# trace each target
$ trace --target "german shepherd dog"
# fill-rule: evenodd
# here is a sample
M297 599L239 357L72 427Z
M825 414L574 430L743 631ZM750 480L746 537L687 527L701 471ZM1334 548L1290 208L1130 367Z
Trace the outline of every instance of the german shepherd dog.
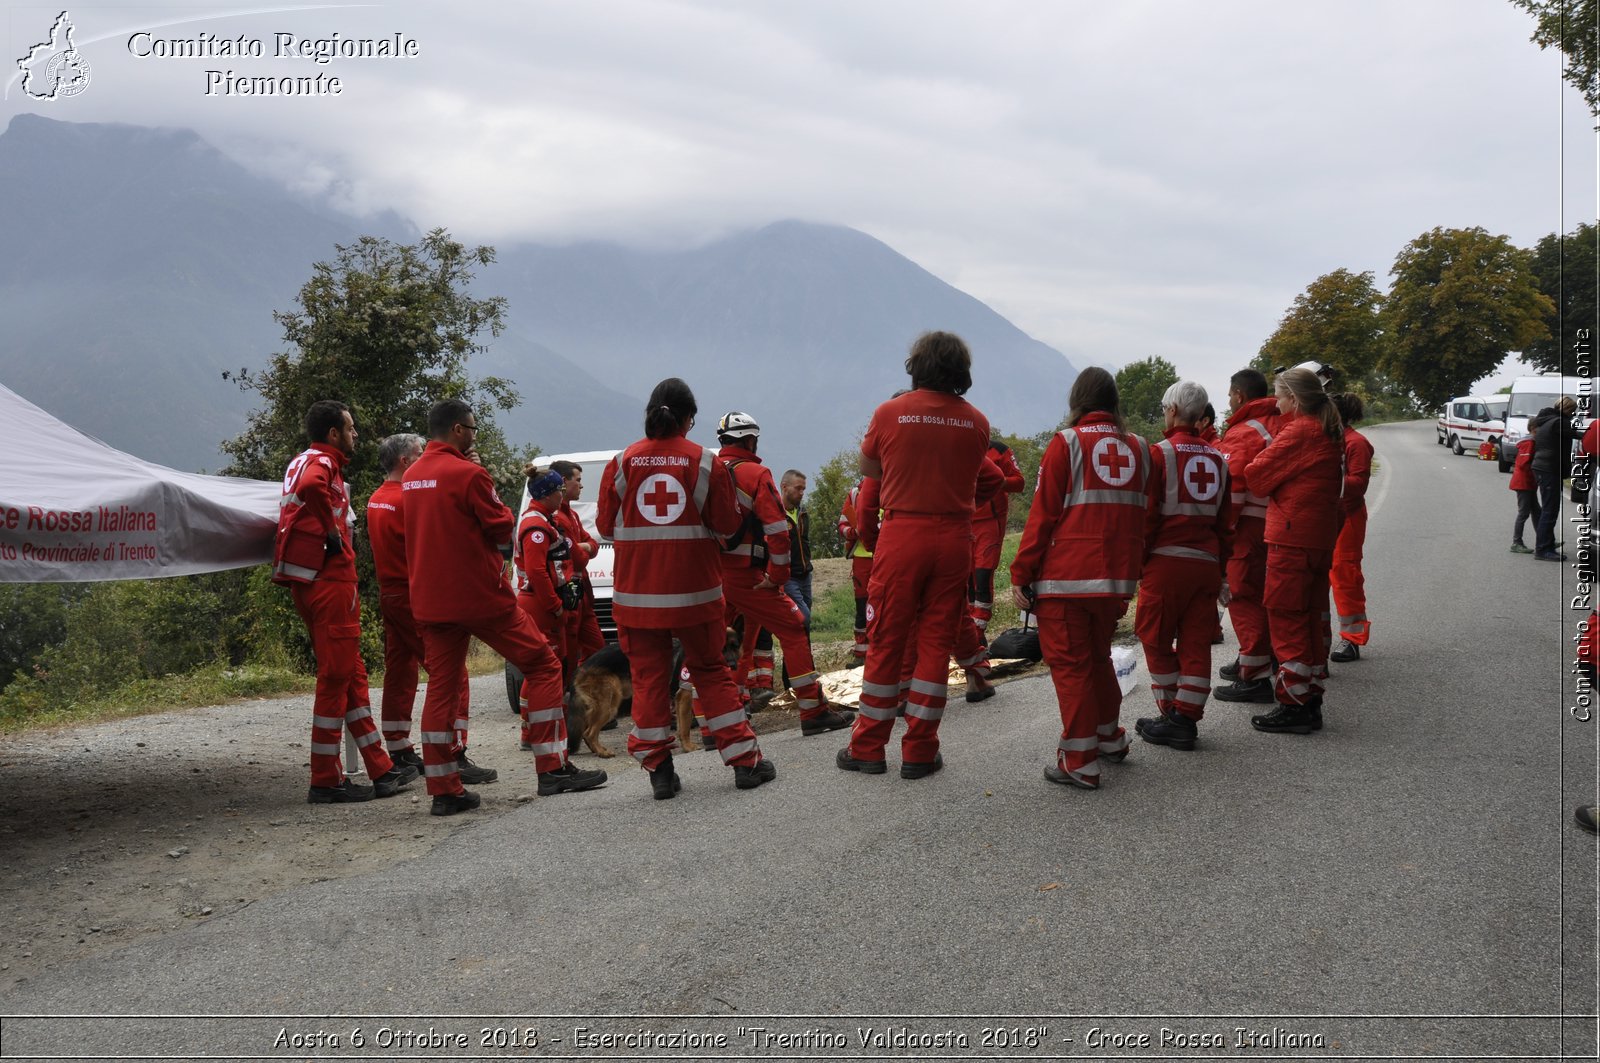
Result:
M633 698L630 663L618 645L609 644L584 661L577 671L566 704L569 752L576 752L582 742L597 756L608 759L616 754L600 739L600 732L616 718L623 702ZM681 647L675 639L670 678L670 692L675 713L677 737L685 752L703 748L691 738L694 722L692 689L681 683L684 655ZM740 627L727 628L723 656L731 671L737 666L742 638Z

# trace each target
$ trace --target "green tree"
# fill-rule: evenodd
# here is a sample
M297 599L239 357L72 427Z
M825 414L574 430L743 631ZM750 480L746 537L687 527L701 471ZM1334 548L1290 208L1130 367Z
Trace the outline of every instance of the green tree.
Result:
M858 434L855 446L839 452L825 462L810 482L806 504L811 516L811 545L815 557L839 557L844 555L844 538L838 533L837 523L850 489L859 480L859 449L860 435Z
M1536 17L1536 28L1530 40L1543 49L1559 47L1565 58L1563 77L1581 92L1592 113L1600 117L1600 29L1600 13L1597 9L1597 0L1512 0L1513 5Z
M1454 396L1465 394L1477 381L1494 370L1509 351L1520 350L1547 333L1545 320L1553 311L1553 302L1539 291L1526 252L1514 247L1506 236L1491 236L1481 226L1468 229L1436 228L1415 238L1400 251L1390 272L1394 280L1381 316L1388 339L1379 368L1426 409L1437 408Z
M1383 335L1380 318L1383 297L1374 285L1372 272L1353 273L1341 268L1316 278L1295 300L1261 350L1258 359L1268 367L1296 365L1312 359L1333 364L1346 378L1361 379L1380 361Z
M1129 430L1158 441L1163 431L1164 419L1161 400L1167 389L1179 379L1176 368L1164 358L1154 356L1123 366L1115 376L1122 413Z
M1540 291L1552 301L1552 310L1544 319L1549 335L1530 342L1522 351L1522 359L1540 372L1562 372L1564 358L1569 371L1573 365L1572 346L1582 329L1587 329L1591 341L1600 334L1600 315L1597 311L1597 229L1594 224L1581 223L1572 232L1559 237L1552 233L1542 238L1533 250L1531 267Z

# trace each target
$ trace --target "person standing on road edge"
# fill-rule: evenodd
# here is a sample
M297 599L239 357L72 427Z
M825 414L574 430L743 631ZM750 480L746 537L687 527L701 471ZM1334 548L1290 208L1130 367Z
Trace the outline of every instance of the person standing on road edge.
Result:
M1534 556L1537 561L1566 561L1565 555L1558 552L1555 531L1560 509L1561 483L1571 475L1572 445L1578 438L1573 421L1577 402L1570 396L1563 396L1554 406L1540 411L1530 424L1529 433L1535 440L1534 456L1530 465L1538 486L1540 511L1537 527Z
M1216 700L1232 702L1272 702L1272 645L1268 612L1262 602L1268 553L1264 533L1269 501L1249 483L1245 468L1273 441L1281 420L1276 400L1272 398L1264 374L1248 367L1232 375L1229 392L1230 414L1219 448L1229 466L1232 546L1225 577L1228 610L1239 644L1239 656L1233 664L1219 669L1219 676L1230 683L1212 690Z
M1329 657L1333 662L1346 663L1358 660L1370 637L1371 625L1367 612L1362 561L1368 515L1365 499L1370 481L1374 449L1370 441L1352 427L1364 417L1364 404L1359 396L1352 393L1342 393L1330 396L1343 422L1344 474L1340 508L1342 523L1335 545L1330 580L1341 644Z
M421 454L427 442L419 435L404 433L387 436L378 447L379 468L385 477L367 501L367 531L380 593L380 611L384 626L385 663L381 707L382 730L386 749L397 764L409 764L420 773L424 764L411 739L414 708L423 649L410 606L409 583L405 560L402 480L406 471Z

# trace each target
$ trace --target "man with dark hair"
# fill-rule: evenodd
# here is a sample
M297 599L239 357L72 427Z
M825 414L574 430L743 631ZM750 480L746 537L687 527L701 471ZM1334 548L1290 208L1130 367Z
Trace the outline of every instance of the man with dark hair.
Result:
M555 516L562 532L573 542L571 563L582 589L582 597L578 608L566 612L566 646L565 673L569 681L587 658L605 646L605 639L597 620L594 591L588 574L588 564L597 555L599 544L572 507L583 492L583 469L575 462L560 460L551 463L550 468L563 477L560 504Z
M795 468L784 471L779 482L779 493L789 528L790 546L790 576L784 587L785 592L795 603L804 617L809 635L813 598L812 588L814 567L809 540L809 514L802 503L807 487L807 476Z
M385 665L382 704L382 727L385 747L396 763L409 764L421 772L422 760L411 742L412 717L423 650L411 609L405 554L402 481L407 470L420 456L427 442L419 435L403 433L387 437L379 444L378 461L385 478L367 502L367 529L380 591L380 608L384 623Z
M883 509L869 592L869 644L860 705L849 744L838 753L835 763L843 770L878 774L886 771L885 752L901 700L902 659L911 653L916 663L906 696L907 728L902 747L901 778L920 779L941 769L938 730L947 699L948 666L964 611L971 558L971 521L975 502L986 502L1001 485L997 470L991 482L980 478L991 430L983 414L959 396L971 386L971 357L963 340L949 333L931 331L918 338L905 362L914 389L877 407L861 444L861 471L870 482L863 488L863 506Z
M1233 538L1222 591L1240 646L1238 661L1218 671L1229 683L1213 690L1212 695L1220 701L1274 701L1271 678L1273 662L1267 611L1263 602L1266 574L1265 522L1268 499L1251 491L1244 469L1271 442L1282 418L1262 372L1247 368L1233 374L1228 395L1230 412L1227 429L1217 447L1227 462L1230 488L1229 530Z
M479 796L464 789L454 750L456 731L466 732L466 654L473 635L510 660L525 677L520 697L525 727L564 717L561 663L529 617L522 611L503 573L503 555L510 547L517 518L499 499L491 477L476 459L477 420L471 408L458 400L443 400L430 409L428 422L432 438L403 481L406 550L413 612L421 632L429 681L424 705L421 738L428 792L433 796L432 815L447 816L478 807ZM562 757L561 768L539 774L540 795L588 789L605 782L605 772L581 772Z
M320 400L309 407L305 422L310 447L291 462L283 479L283 494L275 543L273 581L289 587L296 607L310 634L317 665L310 750L311 774L309 804L358 802L393 795L417 777L417 770L409 765L396 766L384 749L371 715L367 676L360 654L360 610L353 538L353 519L342 469L354 455L357 433L348 407L335 400ZM339 753L344 727L348 726L374 785L357 785L345 775Z

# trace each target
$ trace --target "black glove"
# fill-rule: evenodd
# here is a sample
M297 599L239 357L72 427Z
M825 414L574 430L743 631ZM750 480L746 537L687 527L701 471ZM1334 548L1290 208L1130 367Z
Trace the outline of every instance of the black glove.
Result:
M583 588L581 583L575 579L562 584L556 589L564 610L575 610L579 608L583 599Z
M344 554L344 543L341 535L336 531L331 531L326 535L325 548L325 556L329 557Z

